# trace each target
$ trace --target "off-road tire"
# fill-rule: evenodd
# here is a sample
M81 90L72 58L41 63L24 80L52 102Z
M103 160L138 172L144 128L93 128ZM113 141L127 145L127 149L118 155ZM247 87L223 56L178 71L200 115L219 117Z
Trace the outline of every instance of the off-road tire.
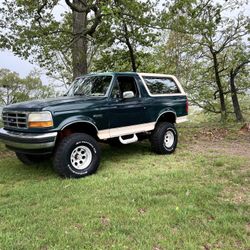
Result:
M60 176L68 178L79 178L87 176L92 174L96 172L99 166L101 153L99 145L93 137L87 134L83 133L75 133L66 137L60 142L55 151L53 163L54 169ZM91 152L91 160L89 164L83 169L77 169L73 164L77 163L71 161L78 161L78 159L73 157L74 152L82 147L85 148L89 155ZM80 160L85 161L86 157L82 156Z
M152 151L153 151L158 154L170 154L174 152L176 148L178 140L178 134L174 124L166 122L162 122L158 124L157 124L154 130L151 135L150 139ZM169 143L165 143L165 137L167 134L167 133L173 136L173 143L170 144L172 145L166 146Z
M25 154L17 152L15 152L16 155L19 160L26 165L32 165L37 164L41 162L46 161L48 159L48 155L37 155Z

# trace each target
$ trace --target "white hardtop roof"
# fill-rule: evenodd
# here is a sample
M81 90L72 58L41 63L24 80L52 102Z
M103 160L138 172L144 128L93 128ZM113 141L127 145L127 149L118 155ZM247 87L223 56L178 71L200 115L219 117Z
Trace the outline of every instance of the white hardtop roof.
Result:
M173 75L167 74L151 73L147 73L142 72L138 73L139 75L144 76L155 76L162 77L166 77L177 78Z

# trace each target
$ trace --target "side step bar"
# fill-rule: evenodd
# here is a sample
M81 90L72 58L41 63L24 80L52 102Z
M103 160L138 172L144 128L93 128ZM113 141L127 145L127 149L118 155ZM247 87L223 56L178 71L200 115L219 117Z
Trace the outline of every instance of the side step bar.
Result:
M138 138L135 133L132 138L127 139L123 139L121 135L119 138L119 141L123 144L128 144L133 143L138 141Z

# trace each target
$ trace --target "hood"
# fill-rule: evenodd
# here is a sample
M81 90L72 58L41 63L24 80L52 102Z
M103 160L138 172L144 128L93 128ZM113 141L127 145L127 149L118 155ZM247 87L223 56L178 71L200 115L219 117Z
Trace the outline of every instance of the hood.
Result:
M70 96L64 96L66 97L61 97L51 98L40 100L34 100L12 104L5 107L4 110L23 111L41 111L42 109L50 107L55 108L55 107L64 105L69 104L78 104L81 102L85 102L89 100L95 101L93 100L97 99L100 100L103 98L99 97L90 97L78 96L74 96L68 97Z

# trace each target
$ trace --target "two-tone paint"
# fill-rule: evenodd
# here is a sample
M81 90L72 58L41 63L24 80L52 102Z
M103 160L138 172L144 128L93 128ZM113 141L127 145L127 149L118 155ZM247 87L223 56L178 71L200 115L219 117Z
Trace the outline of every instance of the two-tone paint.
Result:
M174 122L185 121L187 116L187 97L180 84L174 76L150 74L150 76L159 76L170 77L177 83L180 93L176 94L158 95L151 95L143 79L144 74L130 73L99 73L98 75L108 75L112 76L112 81L106 95L102 97L67 96L47 99L43 100L37 100L14 104L4 108L3 112L15 111L24 112L50 111L53 117L54 126L50 128L29 128L25 129L21 128L5 129L9 132L33 133L38 134L59 132L71 125L76 123L87 124L91 126L96 130L98 138L102 140L121 136L150 131L153 130L158 120L164 115L168 115L174 117ZM118 76L127 76L134 77L139 91L139 96L131 99L116 99L111 97L111 93ZM1 130L0 137L1 139Z

